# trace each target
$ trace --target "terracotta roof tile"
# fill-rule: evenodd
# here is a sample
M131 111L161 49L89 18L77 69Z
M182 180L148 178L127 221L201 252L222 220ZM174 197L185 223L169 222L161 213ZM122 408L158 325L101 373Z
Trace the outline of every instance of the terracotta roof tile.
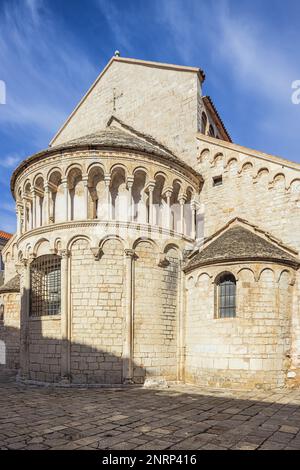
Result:
M9 240L12 236L12 234L5 232L0 230L0 239Z

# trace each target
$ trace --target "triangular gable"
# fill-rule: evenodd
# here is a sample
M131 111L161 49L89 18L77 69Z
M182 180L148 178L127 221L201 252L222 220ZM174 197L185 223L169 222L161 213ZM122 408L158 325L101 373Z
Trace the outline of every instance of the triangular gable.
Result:
M92 92L110 68L113 63L117 62L140 65L142 66L156 68L171 70L181 72L188 72L197 74L198 77L201 83L205 80L205 75L203 71L199 68L195 67L183 66L172 64L163 63L129 58L125 58L117 56L113 56L98 76L87 92L79 102L63 124L59 129L50 142L49 146L55 146L57 140L61 134L70 122L79 109L87 99Z
M246 261L255 261L262 260L283 263L298 268L300 263L297 256L298 252L287 246L282 242L263 230L243 219L235 218L210 237L206 239L202 247L189 256L185 267L185 271L190 271L198 266L223 262Z

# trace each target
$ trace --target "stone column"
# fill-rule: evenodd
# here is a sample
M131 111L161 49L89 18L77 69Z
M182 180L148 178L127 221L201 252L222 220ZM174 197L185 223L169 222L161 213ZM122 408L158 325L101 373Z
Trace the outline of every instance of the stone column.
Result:
M87 221L88 217L88 208L89 198L88 181L88 176L86 175L82 177L82 179L84 186L84 196L85 212L84 217Z
M69 382L70 378L70 322L69 289L69 252L66 250L61 250L60 254L61 258L61 380L64 382Z
M25 198L23 201L23 205L24 221L24 231L25 233L28 229L27 218L27 202Z
M133 262L135 254L133 250L125 249L126 271L126 306L124 336L123 363L123 381L128 384L133 383Z
M29 326L30 304L30 263L31 259L24 259L21 264L17 266L17 270L20 272L21 278L21 301L20 324L20 359L21 377L25 380L29 379Z
M172 189L167 189L165 192L165 196L167 201L167 205L166 224L168 229L171 230L171 203Z
M17 217L17 236L20 236L22 232L21 215L21 206L18 202L17 205L16 209Z
M105 183L106 195L106 201L107 207L106 209L107 219L110 220L112 219L112 214L111 199L110 186L111 180L111 176L110 174L106 174L104 178Z
M153 195L155 184L155 182L149 182L148 186L149 196L149 223L150 225L154 225L153 209L154 209L153 204Z
M37 209L37 195L35 190L33 187L32 192L32 227L33 229L37 227L37 219L36 215Z
M68 183L67 178L63 178L62 181L62 183L64 191L64 197L65 201L64 206L64 221L68 221L69 219L69 198Z
M132 195L132 189L134 180L134 176L128 176L127 179L128 197L128 201L127 206L128 204L127 211L127 221L133 221L134 219L134 203Z
M186 201L186 197L184 195L180 195L178 199L180 206L180 231L183 235L184 233L184 218L185 214L184 213L184 206Z
M191 238L196 238L196 203L193 199L191 202L191 205L192 221L191 228Z
M182 262L180 259L179 263L178 276L178 311L177 334L178 339L177 344L177 381L184 381L185 377L185 333L186 329L185 322L186 315L185 314L186 310L185 299L186 295L185 278L184 274L182 270Z
M44 221L45 225L48 225L50 220L50 196L51 192L50 191L49 184L47 183L45 183L44 188Z

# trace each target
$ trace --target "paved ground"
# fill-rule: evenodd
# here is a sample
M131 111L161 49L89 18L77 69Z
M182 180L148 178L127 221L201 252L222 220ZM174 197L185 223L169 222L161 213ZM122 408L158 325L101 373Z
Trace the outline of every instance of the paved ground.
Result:
M300 449L300 390L283 390L268 392L257 391L250 393L217 392L184 386L160 390L154 390L137 388L125 389L61 389L18 386L13 383L0 383L0 449L189 449Z

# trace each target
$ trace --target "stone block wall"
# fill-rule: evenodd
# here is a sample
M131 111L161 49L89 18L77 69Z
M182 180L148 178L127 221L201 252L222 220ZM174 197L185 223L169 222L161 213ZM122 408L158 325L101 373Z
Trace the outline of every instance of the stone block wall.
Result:
M29 322L29 379L40 382L59 382L61 374L61 322L60 315L54 315L52 316L30 317Z
M286 383L288 370L290 366L292 301L293 288L291 284L293 275L282 267L266 266L222 266L199 269L187 278L186 303L186 381L208 386L247 389L262 387L282 386ZM215 306L216 289L214 278L224 271L232 271L237 280L237 309L235 318L217 318Z
M202 175L205 181L200 196L204 212L204 236L207 237L213 234L234 217L240 217L268 232L293 248L300 251L300 237L298 229L300 225L300 168L289 162L271 157L267 159L258 155L248 155L246 148L244 153L232 150L223 146L211 145L207 142L200 142L198 170ZM213 186L213 177L222 176L222 185Z
M136 256L134 275L134 360L135 367L134 380L138 383L143 383L146 377L162 377L168 380L176 380L176 372L177 316L178 274L178 258L172 249L167 257L170 263L164 267L158 265L158 255L154 247L150 242L145 241L139 243L135 250Z
M19 355L20 347L20 317L19 313L20 309L20 294L15 293L0 294L0 305L4 304L4 313L3 318L0 322L0 345L1 349L0 358L0 369L19 369L20 365L20 359Z
M197 94L201 92L198 78L196 72L182 71L123 62L114 61L75 113L62 131L54 141L54 146L104 129L111 115L114 115L140 132L148 134L171 149L188 163L194 165L196 160L196 142L195 135L198 129L197 116ZM113 101L114 93L117 98L114 106Z
M100 260L96 261L86 241L81 239L72 244L71 255L71 297L72 319L71 350L71 369L72 381L76 383L105 383L118 384L122 383L123 318L124 286L124 251L121 244L118 240L109 240L103 246L103 254Z

